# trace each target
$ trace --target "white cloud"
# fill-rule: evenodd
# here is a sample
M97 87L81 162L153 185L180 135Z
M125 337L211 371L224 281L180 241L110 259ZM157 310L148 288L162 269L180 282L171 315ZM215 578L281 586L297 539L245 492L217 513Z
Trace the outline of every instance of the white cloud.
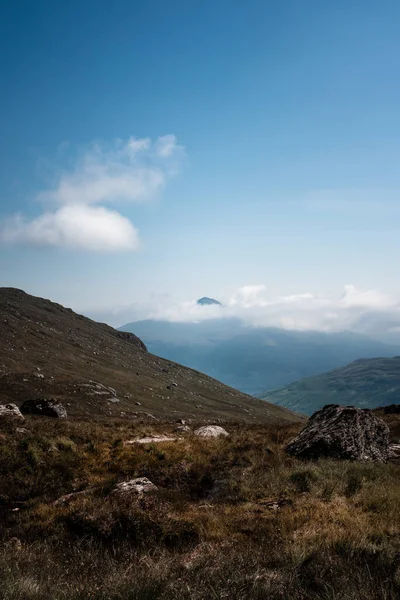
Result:
M318 296L308 292L273 298L269 297L267 288L263 285L243 286L227 299L218 298L223 302L223 306L213 305L197 305L196 300L175 304L171 298L152 301L131 308L125 307L112 315L103 313L103 318L114 325L121 325L125 322L146 318L166 320L176 322L196 322L218 318L240 318L244 324L257 327L276 327L293 330L315 330L332 332L348 330L391 341L400 342L400 299L372 290L360 290L351 285L345 286L344 293L336 297Z
M166 135L158 138L156 145L156 152L159 156L164 158L168 158L174 155L177 151L183 149L177 145L176 138L174 135Z
M138 247L138 233L129 220L118 212L109 210L102 205L112 203L141 202L150 199L162 190L170 177L176 174L182 161L184 153L183 147L178 145L174 134L158 138L153 144L149 138L138 139L131 137L126 141L119 139L110 145L92 144L74 164L71 168L58 173L52 187L38 194L36 199L46 205L46 211L34 219L29 221L18 215L7 219L0 228L0 241L9 244L22 244L47 245L101 251L132 250Z
M262 298L261 294L267 290L266 286L262 285L254 285L250 286L245 286L241 287L238 291L233 297L228 300L228 305L234 307L250 308L254 306L261 306L265 305L265 302Z
M13 217L0 232L0 239L7 243L47 246L57 246L105 252L109 251L132 250L138 248L139 240L137 232L129 220L117 212L101 207L94 207L82 205L67 205L52 213L45 213L30 221L26 221L20 216Z

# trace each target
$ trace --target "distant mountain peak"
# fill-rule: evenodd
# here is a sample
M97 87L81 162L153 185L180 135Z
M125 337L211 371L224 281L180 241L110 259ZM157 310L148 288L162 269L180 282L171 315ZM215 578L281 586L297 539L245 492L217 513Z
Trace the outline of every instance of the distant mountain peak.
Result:
M220 304L222 303L215 299L207 297L203 297L199 299L198 298L197 303L199 305L222 305Z

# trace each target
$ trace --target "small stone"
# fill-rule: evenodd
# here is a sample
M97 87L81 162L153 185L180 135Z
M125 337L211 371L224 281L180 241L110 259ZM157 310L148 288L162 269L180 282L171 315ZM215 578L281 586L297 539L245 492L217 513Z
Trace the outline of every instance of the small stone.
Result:
M132 440L125 441L125 445L144 444L155 443L159 443L175 441L178 438L164 435L152 435L154 436L149 436Z
M116 484L111 493L112 495L121 496L123 497L132 494L136 494L140 495L151 492L157 490L157 486L154 485L148 478L144 477L141 477L123 482Z

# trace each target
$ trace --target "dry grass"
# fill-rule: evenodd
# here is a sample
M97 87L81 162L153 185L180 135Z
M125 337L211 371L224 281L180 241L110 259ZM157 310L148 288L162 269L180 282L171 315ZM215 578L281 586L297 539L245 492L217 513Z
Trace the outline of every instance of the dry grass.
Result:
M172 433L173 425L133 425L118 421L98 423L30 419L27 434L6 433L0 441L0 591L3 600L154 599L257 599L396 600L400 595L400 482L398 466L350 463L337 461L300 462L284 454L283 445L295 434L295 427L231 426L229 439L201 440L190 435L181 441L158 444L126 446L123 442L143 434ZM157 493L121 502L108 494L115 482L144 475L159 487ZM93 487L93 494L78 496L65 505L53 505L61 495ZM270 505L277 500L280 509Z

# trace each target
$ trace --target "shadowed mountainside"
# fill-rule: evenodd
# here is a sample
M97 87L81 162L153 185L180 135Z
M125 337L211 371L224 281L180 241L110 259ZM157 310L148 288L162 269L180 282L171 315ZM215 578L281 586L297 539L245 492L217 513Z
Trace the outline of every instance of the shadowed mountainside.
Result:
M51 301L31 296L20 290L0 287L0 403L14 402L19 405L25 400L37 397L53 397L62 401L71 416L144 416L149 413L159 418L230 419L239 419L249 422L271 422L298 421L299 417L290 412L245 395L218 382L203 374L151 355L140 339L129 333L118 331L104 324L97 323Z
M313 376L345 365L354 360L379 356L393 356L400 353L399 347L385 344L360 334L349 332L294 331L271 327L252 327L237 318L215 318L197 322L171 322L159 320L146 320L129 323L121 327L120 331L128 331L137 335L144 341L150 351L162 357L201 371L243 392L259 396L264 390L272 390L303 378Z

